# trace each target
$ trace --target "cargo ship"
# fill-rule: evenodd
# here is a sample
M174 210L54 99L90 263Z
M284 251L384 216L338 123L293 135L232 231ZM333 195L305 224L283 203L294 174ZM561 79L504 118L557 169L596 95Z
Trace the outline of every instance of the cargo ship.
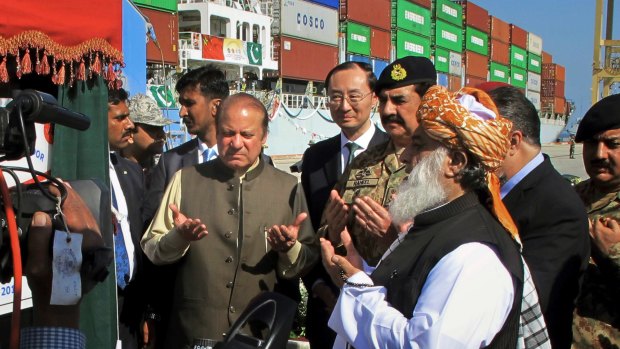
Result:
M470 0L180 0L176 3L176 7L178 41L170 40L178 57L178 63L153 60L147 70L150 77L148 89L167 111L170 118L176 117L173 93L174 77L164 71L168 62L168 72L181 72L208 64L215 65L224 70L231 84L231 92L245 91L258 95L270 111L270 134L266 152L272 155L302 154L309 144L328 138L340 131L330 117L325 98L323 80L329 70L339 63L350 60L367 62L372 65L377 76L393 60L408 55L423 56L434 60L438 73L438 83L452 90L489 81L505 82L519 88L536 107L541 119L541 142L554 142L565 126L572 107L564 96L565 68L553 61L552 55L543 50L543 38L513 23L502 20ZM157 3L169 0L135 0L136 4L156 11ZM179 143L187 137L180 128L175 130ZM380 125L378 114L373 116L373 121Z

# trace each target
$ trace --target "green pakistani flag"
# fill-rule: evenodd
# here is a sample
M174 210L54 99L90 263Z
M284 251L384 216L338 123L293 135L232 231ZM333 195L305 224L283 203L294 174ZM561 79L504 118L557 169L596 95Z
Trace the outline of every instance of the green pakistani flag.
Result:
M247 54L249 61L250 64L255 65L261 65L262 63L262 45L257 43L249 42L247 42Z

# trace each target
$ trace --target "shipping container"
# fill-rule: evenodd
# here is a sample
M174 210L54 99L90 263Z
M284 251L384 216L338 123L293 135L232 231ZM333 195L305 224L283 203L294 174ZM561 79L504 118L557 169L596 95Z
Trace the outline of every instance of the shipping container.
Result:
M437 84L446 88L449 88L449 78L448 74L442 73L437 73Z
M542 79L556 79L561 81L565 81L565 70L564 66L558 64L552 63L548 64L543 64L542 75Z
M544 51L542 53L542 63L545 64L549 64L553 62L553 60L552 55Z
M430 37L432 28L431 21L431 13L430 9L421 6L410 2L406 0L394 0L392 11L392 24L393 28L401 29L416 33L419 35Z
M382 72L387 66L389 63L389 61L386 61L378 59L373 59L372 62L373 67L373 71L377 78L379 78Z
M543 42L541 37L532 33L528 33L528 44L527 48L528 52L531 52L539 56L542 54Z
M455 1L462 5L465 19L465 25L475 28L489 34L489 14L487 10L475 4L470 1L465 0Z
M463 36L462 29L456 26L450 24L440 20L435 21L435 44L440 47L442 47L455 52L461 53L463 48Z
M473 76L466 75L465 80L464 86L471 87L476 87L481 84L487 81L486 78L484 78Z
M142 13L148 17L157 35L157 41L161 49L161 52L151 40L146 45L146 58L148 62L161 64L163 55L163 61L167 64L176 66L179 62L178 43L178 16L176 12L172 13L170 12L144 8L141 8Z
M451 91L456 91L460 90L463 86L462 85L462 79L460 75L449 75L449 84L448 89Z
M437 47L434 52L432 59L435 66L437 72L449 73L450 67L450 51L442 48Z
M178 5L176 0L134 0L133 2L141 8L149 8L157 10L172 12L178 12Z
M528 60L527 69L536 73L540 74L542 70L542 60L540 56L530 52L528 52Z
M463 23L462 6L458 4L454 3L449 0L437 0L434 2L435 8L433 12L435 18L443 20L448 22L461 28L463 27Z
M359 55L353 54L348 54L346 55L346 59L347 61L360 62L367 63L371 65L372 65L372 61L370 57L366 56Z
M505 65L495 62L490 62L489 67L489 81L495 81L500 82L509 83L510 75L510 70L509 66Z
M559 97L549 97L541 96L541 113L549 113L565 115L567 111L565 98Z
M492 38L490 41L490 60L501 64L508 65L510 64L510 47L508 43L501 42L496 39Z
M330 70L338 64L338 47L301 40L296 38L283 36L281 40L279 65L280 75L285 78L290 78L304 80L323 81Z
M430 58L430 38L424 37L408 32L401 30L397 30L393 35L393 41L396 51L396 59L398 59L407 56L420 56Z
M282 3L281 12L281 33L285 36L294 37L306 40L314 41L331 45L338 45L338 34L339 28L338 11L334 9L300 0L288 0Z
M339 5L339 0L307 0L307 1L325 6L336 9L338 9Z
M502 42L506 43L510 43L510 25L506 22L494 16L490 16L490 37Z
M344 32L346 32L346 42L347 44L346 51L351 53L364 55L369 57L371 48L371 36L370 38L371 32L370 27L361 24L350 22L346 22L348 23L343 23Z
M526 50L528 41L527 35L527 32L518 26L513 24L510 24L510 43L519 47Z
M390 30L391 26L391 0L341 0L340 9L340 21L352 21L386 30Z
M527 85L527 73L525 69L522 69L517 67L511 66L510 69L510 84L518 88L520 88L525 89Z
M391 35L390 31L380 30L382 29L371 28L371 37L370 42L371 46L370 51L370 56L386 60L390 60L391 42Z
M545 97L565 97L565 83L566 82L552 79L542 79L541 95Z
M540 111L541 107L541 97L539 92L527 90L525 94L527 99L532 103L537 111Z
M463 68L462 63L463 62L462 55L458 53L454 52L450 52L450 63L449 74L461 76L463 72Z
M531 91L540 92L541 90L541 83L542 85L541 75L532 72L528 72L527 85L527 89Z
M525 69L527 68L527 54L526 50L523 49L514 45L510 45L510 65L520 68Z
M481 78L486 80L488 75L488 57L471 51L464 51L464 58L465 73L466 75Z
M467 27L465 33L465 49L478 53L482 55L487 56L489 51L488 42L488 35L481 31L471 27Z
M432 5L432 0L411 0L412 2L422 6L426 8L431 9Z

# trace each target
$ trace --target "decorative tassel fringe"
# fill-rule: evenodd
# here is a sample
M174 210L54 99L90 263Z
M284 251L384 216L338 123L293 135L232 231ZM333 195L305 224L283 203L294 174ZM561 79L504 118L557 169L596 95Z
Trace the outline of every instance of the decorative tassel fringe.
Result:
M92 73L94 73L98 75L100 74L102 69L102 65L101 61L99 57L99 53L97 53L95 58L94 63L91 64L91 69Z
M104 78L108 81L112 82L112 81L116 80L116 74L114 70L113 64L110 62L108 64L106 72L104 74Z
M50 67L48 59L47 51L45 50L44 50L42 59L41 64L41 75L46 75L50 74Z
M19 56L19 52L17 52L15 57L16 63L16 75L18 79L21 79L22 75L22 73L20 61Z
M79 65L78 72L77 70L76 76L77 80L85 81L86 79L86 73L84 60L82 59Z
M0 62L0 82L4 83L8 83L9 79L8 73L6 65L6 60L7 60L6 56L5 56L2 62L1 64Z
M32 71L32 62L29 49L26 49L24 56L22 59L21 64L22 73L25 74L30 74Z
M65 75L66 73L65 68L65 64L63 61L62 64L60 68L57 73L52 76L52 82L55 84L59 85L63 85L65 82Z

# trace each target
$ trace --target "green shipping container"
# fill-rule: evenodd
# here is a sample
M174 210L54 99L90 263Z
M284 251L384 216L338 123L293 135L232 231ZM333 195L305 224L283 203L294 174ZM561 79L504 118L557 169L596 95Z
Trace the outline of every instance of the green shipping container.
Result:
M512 66L510 70L510 79L511 77L510 84L512 85L519 88L526 88L527 82L527 74L526 70L516 67Z
M489 49L488 46L488 35L481 31L474 28L468 26L466 27L465 42L465 48L470 51L478 53L485 56L488 56Z
M447 50L438 47L435 50L433 57L435 67L438 72L449 73L450 67L450 52Z
M444 20L456 25L460 28L464 27L463 26L463 10L461 5L454 3L449 0L436 0L435 5L434 11L436 18Z
M526 50L523 49L514 45L510 45L510 62L511 66L512 66L524 69L528 68L527 67L527 54Z
M437 20L435 24L435 43L436 45L461 54L463 47L463 37L461 28L455 26L441 20Z
M538 74L541 74L542 68L542 61L541 57L533 53L528 52L528 62L527 67L528 71L530 71L534 72Z
M399 29L403 29L408 31L417 33L419 35L430 37L431 35L431 14L430 10L405 0L397 0L396 3L395 14L393 13L392 17L393 21L395 20L394 26Z
M149 8L169 11L174 12L178 12L178 5L176 0L132 0L136 5L143 6Z
M508 83L511 76L509 67L495 62L490 62L489 69L490 76L489 77L489 81L494 81Z
M370 27L355 23L349 21L346 25L347 49L348 52L358 54L369 56L370 54L370 34L371 32Z
M396 49L396 58L398 59L407 56L420 56L430 58L430 38L424 37L411 33L401 30L397 30L396 33L395 43Z

